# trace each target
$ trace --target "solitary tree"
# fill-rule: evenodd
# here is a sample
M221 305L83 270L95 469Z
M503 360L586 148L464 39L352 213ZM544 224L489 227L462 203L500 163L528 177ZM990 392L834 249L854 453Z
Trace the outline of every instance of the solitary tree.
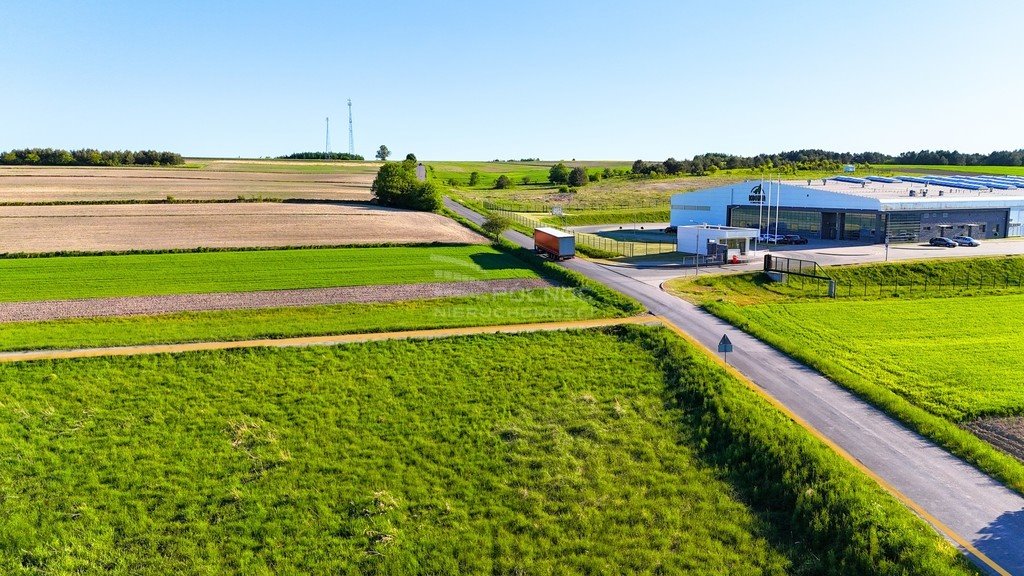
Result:
M568 176L568 184L572 186L585 186L589 180L587 172L584 167L575 167L570 172Z
M499 176L496 180L495 185L495 189L504 189L512 187L512 181L508 176L503 174Z
M417 158L414 153L409 153L408 155L407 153L405 160L415 162L417 162Z
M496 238L511 226L510 220L500 215L491 215L485 221L482 226L482 227L487 233Z
M475 186L479 184L480 178L479 172L473 170L469 177L469 186Z
M564 184L568 182L569 170L565 164L560 162L549 169L548 181L554 184Z
M386 161L391 154L390 150L388 149L386 145L381 145L376 153L376 158L382 161Z

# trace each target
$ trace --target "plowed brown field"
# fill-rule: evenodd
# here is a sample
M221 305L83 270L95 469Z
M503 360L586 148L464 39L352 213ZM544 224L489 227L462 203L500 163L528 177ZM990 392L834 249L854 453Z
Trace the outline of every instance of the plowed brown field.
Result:
M300 170L330 170L329 166L322 167L314 164L290 165L280 162L237 164L223 161L209 164L203 169L143 168L43 167L0 166L0 203L23 202L71 202L94 201L161 200L169 196L184 200L234 199L240 196L289 199L294 198L343 200L367 200L371 198L370 187L377 170L372 164L345 166L346 172L305 172Z
M237 247L272 247L369 243L418 243L422 242L483 243L485 239L451 220L436 214L391 209L369 205L250 203L214 204L0 206L0 253L76 251L111 251Z

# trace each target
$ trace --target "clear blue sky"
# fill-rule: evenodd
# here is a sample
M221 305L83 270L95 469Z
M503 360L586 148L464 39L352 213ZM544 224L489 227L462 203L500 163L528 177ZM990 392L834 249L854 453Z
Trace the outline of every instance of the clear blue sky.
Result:
M199 156L264 156L324 148L324 117L331 116L333 151L347 151L346 97L354 101L356 151L370 158L379 145L428 159L636 159L684 158L707 151L749 154L804 148L895 153L909 149L938 148L977 152L1024 147L1024 50L1021 43L1024 1L727 2L461 2L137 2L4 2L0 21L0 150L25 147L163 149Z

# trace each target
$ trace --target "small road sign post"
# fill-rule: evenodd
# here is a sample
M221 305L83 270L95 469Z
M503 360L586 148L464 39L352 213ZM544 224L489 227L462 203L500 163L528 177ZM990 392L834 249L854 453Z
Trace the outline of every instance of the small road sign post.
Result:
M718 345L718 352L723 354L723 357L726 364L728 364L728 353L733 351L733 345L729 339L727 335L723 335L723 336Z

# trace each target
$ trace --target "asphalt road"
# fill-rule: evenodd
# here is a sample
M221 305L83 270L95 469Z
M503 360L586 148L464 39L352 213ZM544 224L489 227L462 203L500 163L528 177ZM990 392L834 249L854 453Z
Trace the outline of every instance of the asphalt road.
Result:
M863 464L880 478L918 506L943 535L969 543L1008 573L1024 576L1024 498L914 432L818 373L693 305L666 293L650 283L632 277L635 268L603 265L580 259L573 259L562 263L567 267L639 300L653 313L664 318L711 350L715 350L722 335L727 334L734 345L734 352L729 355L730 364L786 407ZM482 222L482 216L446 199L448 207L476 222ZM971 560L988 573L998 573L970 550L954 541ZM512 230L505 236L524 247L533 248L532 239Z

